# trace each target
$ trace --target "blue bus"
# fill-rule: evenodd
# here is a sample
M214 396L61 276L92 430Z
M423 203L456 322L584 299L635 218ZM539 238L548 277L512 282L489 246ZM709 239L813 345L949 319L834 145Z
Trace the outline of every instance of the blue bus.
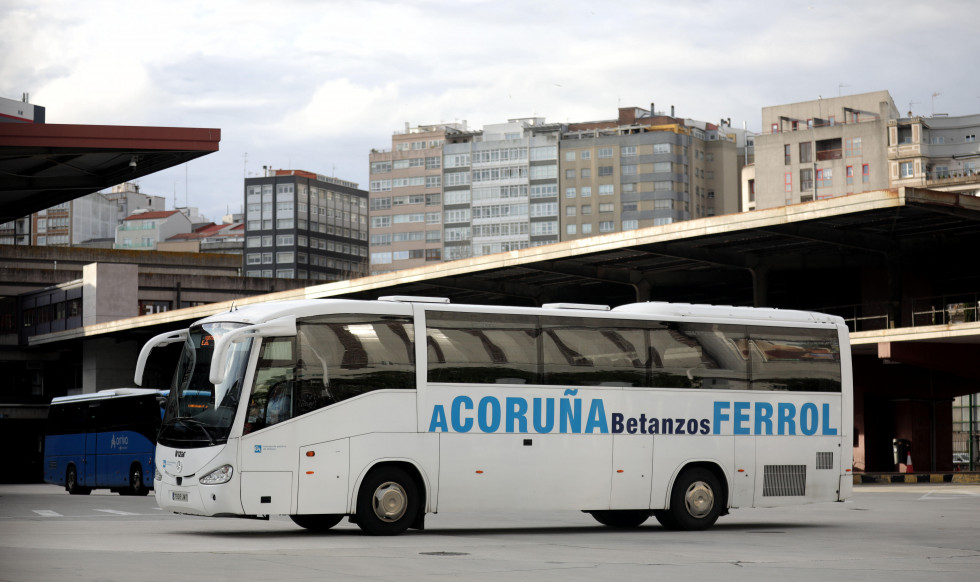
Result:
M167 391L132 388L121 388L80 395L53 398L50 406L44 445L44 482L63 485L70 495L89 494L94 488L106 488L124 495L146 495L153 484L153 463L156 439L160 424Z

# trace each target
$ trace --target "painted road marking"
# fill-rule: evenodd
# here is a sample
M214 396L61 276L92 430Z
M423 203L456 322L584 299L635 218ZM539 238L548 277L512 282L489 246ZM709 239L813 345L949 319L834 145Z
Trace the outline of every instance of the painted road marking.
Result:
M42 517L63 517L62 515L54 511L50 510L34 510L32 511Z

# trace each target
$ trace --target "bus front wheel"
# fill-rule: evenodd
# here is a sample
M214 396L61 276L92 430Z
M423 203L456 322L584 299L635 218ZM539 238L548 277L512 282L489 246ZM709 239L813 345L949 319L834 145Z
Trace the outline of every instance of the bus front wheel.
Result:
M344 516L341 514L316 514L314 515L290 515L290 519L297 525L309 530L319 532L323 532L332 528L340 522Z
M77 472L75 466L70 466L67 471L66 475L65 488L70 495L87 495L91 492L90 488L79 486L78 481Z
M125 493L131 495L144 496L148 495L148 489L143 482L143 475L141 467L139 463L134 463L130 470L130 481L128 490L125 490Z
M668 523L658 518L667 528L693 531L706 529L715 523L725 502L720 484L714 473L702 467L693 467L682 472L672 489Z
M372 535L394 535L402 533L416 520L420 505L418 487L409 474L397 467L383 467L368 474L361 486L358 497L356 511L356 523L366 533Z

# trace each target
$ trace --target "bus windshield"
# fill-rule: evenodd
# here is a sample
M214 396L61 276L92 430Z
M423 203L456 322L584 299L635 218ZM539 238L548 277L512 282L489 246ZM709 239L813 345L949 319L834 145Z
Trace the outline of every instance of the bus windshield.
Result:
M232 344L228 352L224 381L216 386L209 381L209 374L216 341L223 335L246 324L219 322L192 327L185 342L170 390L158 442L167 446L187 448L205 447L225 443L233 423L241 392L248 353L252 340L246 340Z

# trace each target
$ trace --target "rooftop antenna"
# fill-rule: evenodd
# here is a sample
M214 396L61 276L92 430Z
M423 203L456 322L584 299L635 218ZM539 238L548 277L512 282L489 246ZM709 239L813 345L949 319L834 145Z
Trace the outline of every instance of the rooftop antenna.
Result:
M935 99L937 96L941 96L941 92L934 92L932 95L932 115L934 118L935 114Z
M915 104L920 104L920 102L912 101L910 101L909 104L908 111L909 117L912 117L912 106Z
M841 89L844 87L849 87L849 84L839 83L839 96L841 96Z

